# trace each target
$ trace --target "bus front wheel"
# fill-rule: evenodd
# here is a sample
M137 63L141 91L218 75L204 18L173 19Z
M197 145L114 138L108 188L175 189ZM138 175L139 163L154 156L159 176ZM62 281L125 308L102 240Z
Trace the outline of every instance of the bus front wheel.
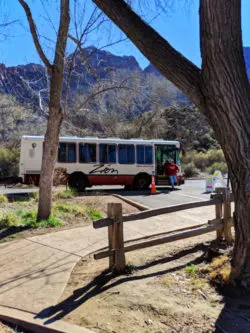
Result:
M70 175L68 179L68 181L69 187L74 189L79 192L83 192L85 190L86 186L86 180L85 176L81 173L75 173L71 175Z
M144 190L149 188L150 184L150 177L147 175L142 175L144 174L136 176L135 180L134 181L134 186L133 186L135 190Z

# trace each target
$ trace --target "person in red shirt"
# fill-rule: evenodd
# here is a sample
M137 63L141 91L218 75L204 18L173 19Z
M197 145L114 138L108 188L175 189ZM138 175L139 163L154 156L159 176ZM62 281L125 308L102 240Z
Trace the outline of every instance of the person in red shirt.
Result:
M168 161L167 161L165 165L163 174L166 175L170 176L169 177L172 188L173 189L175 184L177 181L177 172L179 171L179 167L174 163L174 160L171 160L169 164Z

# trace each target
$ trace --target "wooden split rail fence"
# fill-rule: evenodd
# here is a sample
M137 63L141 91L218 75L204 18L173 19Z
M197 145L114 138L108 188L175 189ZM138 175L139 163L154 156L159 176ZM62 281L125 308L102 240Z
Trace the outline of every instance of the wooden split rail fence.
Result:
M143 211L138 213L122 215L122 204L118 203L108 203L108 217L93 222L93 228L99 228L108 227L108 243L109 245L107 249L103 249L93 255L96 260L109 257L109 267L121 273L125 268L126 263L125 258L125 253L132 251L157 245L171 242L208 233L212 231L216 231L217 239L224 240L231 244L232 242L232 236L231 229L232 225L231 204L233 197L228 188L217 188L216 193L211 195L211 199L206 201L186 203L174 206L166 207ZM144 219L164 214L195 208L208 206L215 205L215 219L211 220L204 224L201 224L167 232L155 234L139 238L124 242L123 227L123 223Z

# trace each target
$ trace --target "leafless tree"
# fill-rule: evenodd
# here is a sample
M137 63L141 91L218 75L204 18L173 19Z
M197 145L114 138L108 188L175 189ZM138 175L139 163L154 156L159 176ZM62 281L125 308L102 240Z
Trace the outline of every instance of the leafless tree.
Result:
M63 118L63 111L61 105L61 99L64 75L64 62L66 46L70 21L70 15L69 0L60 0L60 21L58 30L53 63L51 63L45 54L39 39L37 28L30 9L27 3L23 0L18 0L25 11L34 43L38 53L46 68L49 74L50 79L49 110L47 128L44 140L44 147L42 161L42 168L40 178L40 182L39 199L37 219L39 220L46 219L50 216L51 210L51 205L53 172L56 159L59 141L59 136L61 125Z
M141 137L148 138L159 134L159 129L152 130L157 122L156 116L164 106L174 103L179 90L172 83L161 77L157 77L153 74L146 74L141 71L136 72L127 70L123 71L118 70L110 73L106 79L96 81L94 84L91 84L88 90L75 97L75 102L65 124L68 130L68 134L73 133L79 135L84 135L88 134L85 124L88 124L88 128L91 133L100 136L107 136L128 138L135 137Z
M57 155L59 139L59 135L63 119L67 116L68 111L69 101L72 97L70 90L71 80L77 81L84 80L84 75L89 75L96 76L88 61L90 54L86 55L83 46L87 42L88 36L97 31L107 19L103 15L96 7L89 14L86 8L86 2L65 0L60 0L60 18L59 27L57 31L43 1L41 1L46 14L46 18L53 28L56 33L56 44L46 36L39 35L30 8L25 0L18 0L25 11L30 28L30 31L37 51L46 68L48 85L48 108L44 102L43 97L47 87L39 91L39 103L42 110L48 117L47 129L44 140L44 147L42 161L42 168L40 178L40 188L37 220L48 218L51 212L51 197L52 189L53 171ZM41 38L49 43L50 49L54 44L54 60L52 64L45 53L41 42ZM69 38L75 45L74 51L68 56L66 53L66 45ZM70 11L73 18L72 24L70 29ZM81 73L78 69L83 67L87 70ZM118 42L109 40L109 45Z

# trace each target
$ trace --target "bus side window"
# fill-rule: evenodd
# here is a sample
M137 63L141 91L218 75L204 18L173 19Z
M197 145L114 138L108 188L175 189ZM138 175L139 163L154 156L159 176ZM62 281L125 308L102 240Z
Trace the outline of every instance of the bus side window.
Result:
M153 151L152 146L139 145L138 144L136 148L137 154L137 164L152 164L153 162L153 157L152 155Z
M59 144L58 153L58 162L62 163L65 162L66 162L66 143L61 143Z
M76 161L76 146L73 142L72 144L70 143L68 144L67 145L67 162L70 163L75 163Z
M134 145L119 144L119 163L122 164L134 164L135 162L135 152Z
M75 143L61 143L59 144L58 153L58 162L61 163L75 163L76 161L76 147Z
M116 145L106 144L101 144L99 145L100 153L100 162L103 163L116 163Z
M79 146L79 162L82 163L95 163L96 161L96 144L80 143Z
M136 149L137 153L137 164L144 164L144 146L140 145L137 145Z
M145 146L145 164L153 164L153 151L152 146Z

